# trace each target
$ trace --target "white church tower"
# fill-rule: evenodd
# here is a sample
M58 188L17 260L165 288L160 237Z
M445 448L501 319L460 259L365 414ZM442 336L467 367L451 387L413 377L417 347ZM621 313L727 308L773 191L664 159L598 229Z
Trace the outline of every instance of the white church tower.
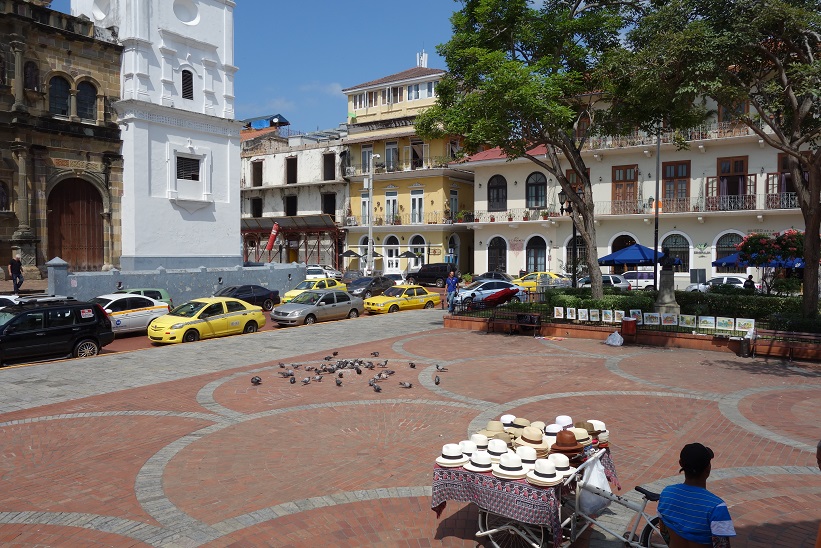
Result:
M234 80L237 69L233 64L234 0L71 0L72 15L87 15L98 27L112 29L124 47L121 71L122 97L113 105L122 128L124 168L124 188L122 200L122 255L119 266L125 270L175 268L231 266L242 264L240 222L240 123L234 120Z

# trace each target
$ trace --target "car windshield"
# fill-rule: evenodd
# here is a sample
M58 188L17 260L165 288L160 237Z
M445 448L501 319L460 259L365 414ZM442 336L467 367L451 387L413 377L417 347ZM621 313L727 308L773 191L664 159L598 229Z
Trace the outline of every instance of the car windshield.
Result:
M296 286L295 289L313 289L315 282L311 280L305 280Z
M190 301L176 308L169 313L172 315L184 317L193 317L201 310L209 304L204 302L198 301Z
M473 290L478 288L485 282L481 281L476 281L464 287L465 290Z
M230 287L226 287L215 293L215 296L228 296L232 295L236 288L235 286L228 286Z
M108 298L95 297L95 298L89 300L89 302L96 304L99 304L105 310L108 306L113 300Z
M318 301L321 296L320 293L310 291L306 291L296 296L291 302L299 304L314 304Z
M397 297L402 295L405 289L403 288L398 287L394 286L387 289L383 292L384 297L385 296L392 297Z
M359 287L366 286L374 279L370 277L361 277L363 278L358 278L352 281L349 285L349 287Z

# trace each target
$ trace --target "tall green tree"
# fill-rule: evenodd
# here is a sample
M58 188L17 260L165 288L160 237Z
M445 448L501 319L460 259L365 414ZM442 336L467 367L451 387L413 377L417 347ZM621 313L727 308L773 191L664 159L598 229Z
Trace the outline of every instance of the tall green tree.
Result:
M594 298L602 298L602 285L596 243L595 213L590 178L581 152L596 127L599 109L605 107L600 94L590 91L603 89L596 68L602 53L617 47L632 12L629 3L605 0L591 3L576 1L550 0L542 3L525 0L464 0L462 9L452 16L453 37L437 49L446 61L449 72L437 88L438 103L416 118L416 129L422 136L433 137L454 134L463 136L466 151L474 152L487 146L498 147L511 159L524 157L552 175L569 197L572 207L572 219L587 248L587 258ZM577 195L565 171L570 169L581 186L581 194ZM545 148L538 155L532 152L539 144Z
M803 315L813 317L818 315L821 212L821 150L819 140L821 136L821 3L817 0L660 0L649 3L648 9L628 35L625 49L609 51L608 59L599 65L610 75L601 79L613 86L607 90L615 100L608 123L652 126L660 120L674 127L684 128L693 118L707 113L702 98L711 98L734 116L737 122L748 126L764 143L784 153L805 224Z

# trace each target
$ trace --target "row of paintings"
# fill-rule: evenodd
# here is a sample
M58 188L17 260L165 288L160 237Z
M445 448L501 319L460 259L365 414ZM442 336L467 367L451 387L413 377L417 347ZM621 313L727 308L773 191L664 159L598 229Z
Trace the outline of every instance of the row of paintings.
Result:
M630 310L628 314L621 310L578 309L574 308L554 307L553 318L584 321L611 323L620 323L626 317L635 319L638 325L654 325L675 326L704 329L732 331L746 331L755 328L755 319L705 316L669 313L651 313L638 310Z

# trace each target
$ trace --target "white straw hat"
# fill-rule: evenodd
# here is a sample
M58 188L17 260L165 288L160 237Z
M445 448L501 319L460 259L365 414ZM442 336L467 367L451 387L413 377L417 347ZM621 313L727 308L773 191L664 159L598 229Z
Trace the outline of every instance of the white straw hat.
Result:
M487 452L489 453L493 462L499 462L501 456L509 452L508 447L506 443L502 440L493 438L495 439L489 439Z
M483 434L476 433L471 436L471 440L476 446L477 450L486 450L488 446L488 437Z
M436 462L439 466L446 467L460 467L468 461L468 457L464 456L459 445L460 444L445 444L443 447L441 456L436 458Z
M557 472L555 464L548 459L538 459L535 464L534 468L526 473L526 479L529 483L540 486L552 486L561 484L563 481L563 476Z
M524 445L516 448L516 453L521 459L523 467L527 470L532 470L534 466L537 459L537 453L535 448L528 446Z
M565 477L566 478L572 475L576 472L576 468L570 466L569 459L566 455L559 453L554 453L549 455L548 459L553 463L556 469L557 473Z
M573 426L573 422L571 417L566 415L560 415L556 417L554 422L563 428L571 427Z
M504 479L520 479L526 477L527 471L523 466L520 457L514 453L510 452L501 456L499 463L495 463L491 466L493 475Z
M487 451L479 450L472 455L467 463L462 466L467 470L480 473L485 472L491 472L492 463L490 454Z
M462 452L465 456L469 457L477 450L477 446L473 441L469 440L464 440L459 443Z

